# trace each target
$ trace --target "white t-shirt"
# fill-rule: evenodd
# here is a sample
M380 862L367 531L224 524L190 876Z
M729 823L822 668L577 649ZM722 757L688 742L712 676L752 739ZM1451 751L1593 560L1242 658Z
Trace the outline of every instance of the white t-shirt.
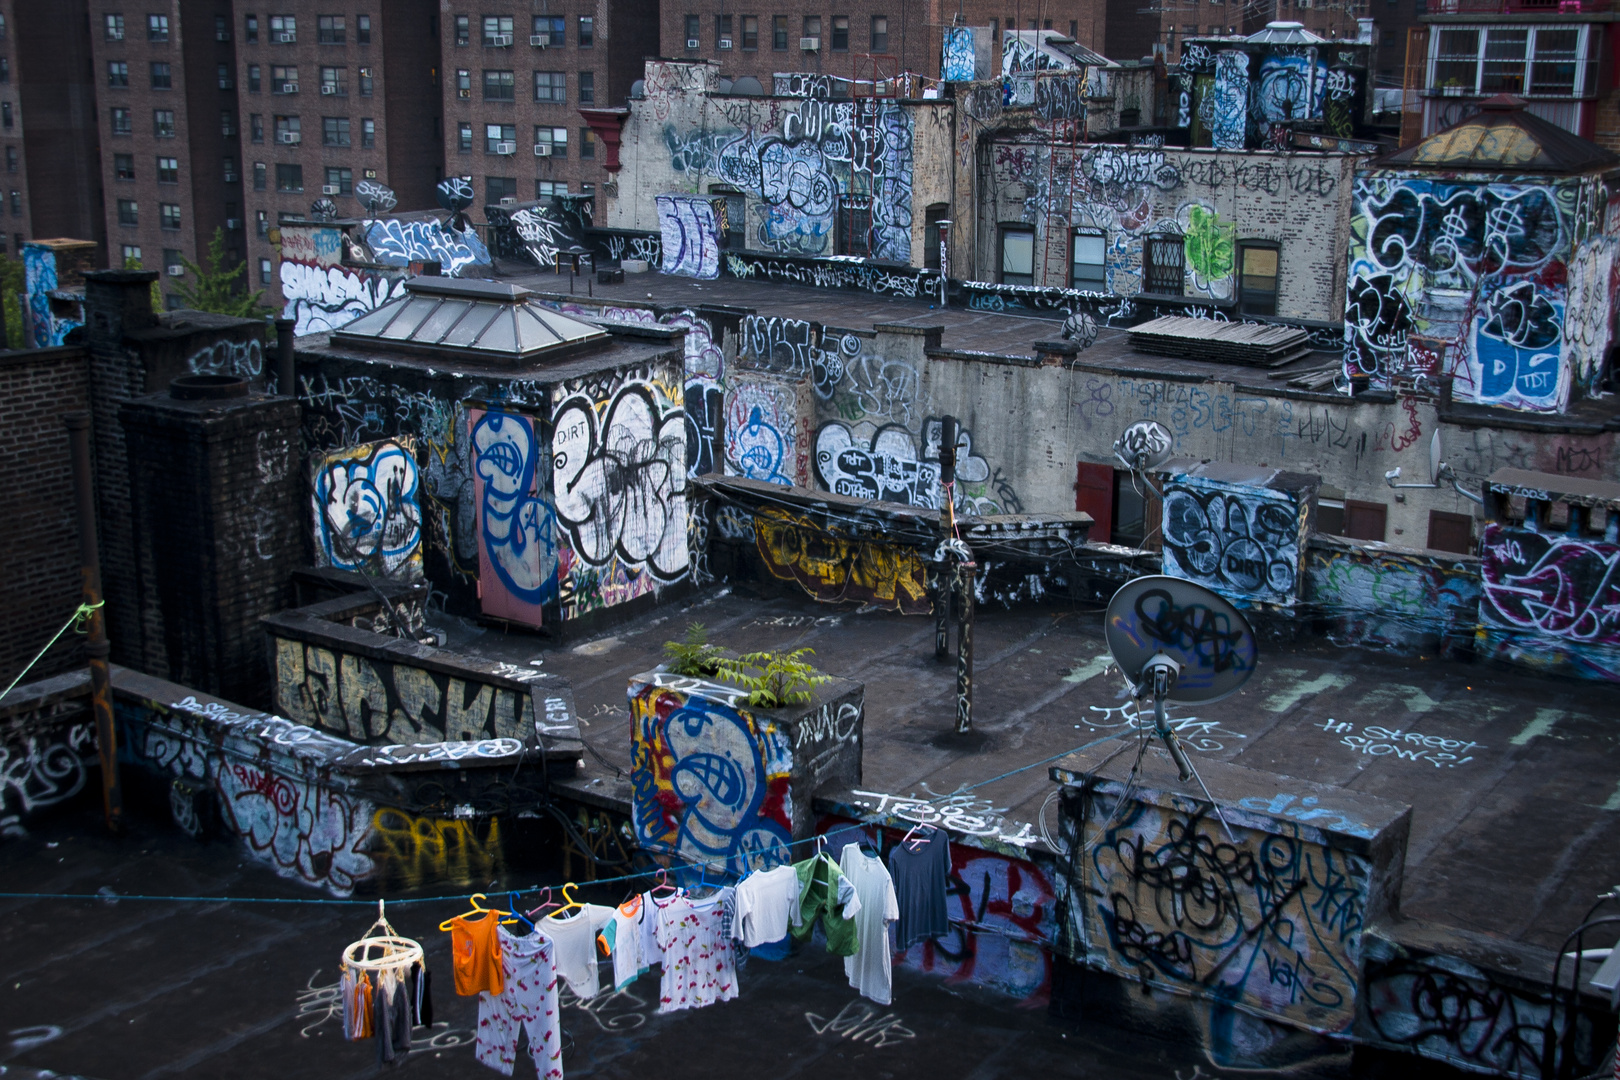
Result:
M799 901L800 891L798 877L792 865L783 865L771 870L752 873L735 888L736 906L732 935L750 948L782 940L787 934L789 925L799 924Z
M596 944L597 933L612 919L616 908L586 903L582 909L564 916L537 919L537 929L553 942L556 972L576 997L583 999L594 998L599 991Z
M733 889L723 888L713 896L698 900L682 896L659 910L656 935L663 952L659 1012L665 1013L737 998L734 948L725 931L727 910L733 899Z
M653 920L649 916L649 904L645 896L638 895L616 908L602 935L609 945L613 962L615 988L619 989L633 981L650 966L643 958L643 928Z
M845 967L849 982L860 994L879 1004L890 1005L892 994L890 927L899 917L898 901L891 876L881 859L863 852L857 844L849 844L843 849L839 866L846 879L853 885L860 909L854 913L859 951L845 959Z

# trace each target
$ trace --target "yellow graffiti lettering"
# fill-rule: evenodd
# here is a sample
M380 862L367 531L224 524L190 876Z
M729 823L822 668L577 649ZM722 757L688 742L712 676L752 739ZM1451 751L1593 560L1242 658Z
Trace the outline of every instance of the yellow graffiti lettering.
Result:
M430 884L466 885L486 882L505 874L503 846L497 818L478 823L467 820L414 816L393 808L382 808L373 815L374 840L371 853L382 887L411 887Z
M929 609L925 567L916 553L884 543L833 536L810 520L775 508L760 508L753 515L758 550L769 571L779 579L797 581L811 596L824 601L852 600L891 606L905 614L925 614Z

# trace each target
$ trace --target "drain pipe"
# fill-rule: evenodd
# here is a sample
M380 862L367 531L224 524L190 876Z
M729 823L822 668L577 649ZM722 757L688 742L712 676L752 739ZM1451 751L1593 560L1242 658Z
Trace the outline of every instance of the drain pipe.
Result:
M296 319L278 317L275 321L277 345L277 389L280 394L288 396L296 396L296 387L294 365L294 332Z
M113 834L121 833L123 809L109 671L110 646L106 634L96 524L90 446L90 413L81 411L65 414L63 418L69 434L73 484L75 490L83 583L82 605L88 609L86 650L91 684L91 710L96 729L106 825Z

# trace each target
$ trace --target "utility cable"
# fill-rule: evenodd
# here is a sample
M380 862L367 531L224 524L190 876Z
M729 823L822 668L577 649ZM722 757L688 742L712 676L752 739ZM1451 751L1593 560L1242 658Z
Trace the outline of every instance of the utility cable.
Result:
M75 611L57 632L0 694L0 701L7 696L71 626L77 624L76 633L85 633L84 625L93 613L104 606L105 599L92 604L79 604Z

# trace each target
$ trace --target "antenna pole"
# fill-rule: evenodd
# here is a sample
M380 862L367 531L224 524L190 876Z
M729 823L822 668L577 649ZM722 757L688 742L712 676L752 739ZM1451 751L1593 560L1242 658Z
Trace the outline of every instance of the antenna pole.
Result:
M1150 658L1143 670L1143 688L1149 688L1153 699L1154 721L1154 734L1163 741L1179 772L1179 779L1184 783L1190 780L1196 780L1230 840L1236 844L1235 835L1209 790L1186 754L1175 731L1169 726L1166 705L1166 700L1180 673L1180 664L1162 652Z

